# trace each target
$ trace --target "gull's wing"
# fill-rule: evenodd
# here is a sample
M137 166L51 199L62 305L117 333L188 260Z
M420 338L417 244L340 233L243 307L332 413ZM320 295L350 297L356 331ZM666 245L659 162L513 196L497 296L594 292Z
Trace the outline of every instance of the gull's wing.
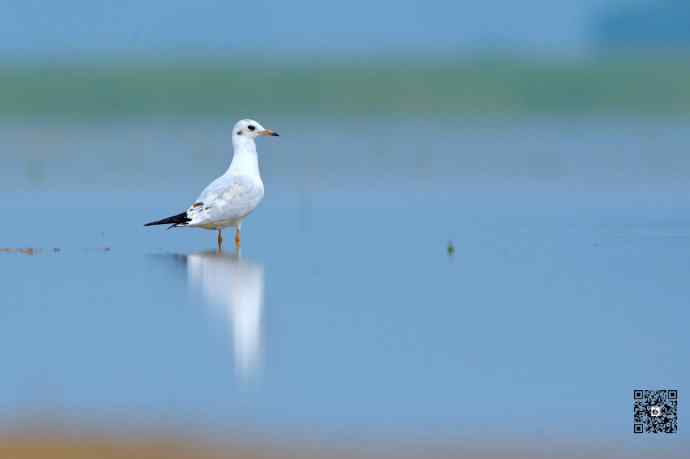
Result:
M201 194L187 211L187 215L191 220L188 226L199 226L233 222L243 218L256 208L263 197L264 191L261 181L249 176L225 174L215 180L203 190Z

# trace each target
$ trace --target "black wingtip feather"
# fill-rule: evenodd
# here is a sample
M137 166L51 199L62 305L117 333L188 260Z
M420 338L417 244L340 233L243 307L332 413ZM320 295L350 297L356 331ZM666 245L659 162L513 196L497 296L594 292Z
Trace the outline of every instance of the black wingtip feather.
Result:
M185 212L160 220L147 223L143 226L163 225L167 224L172 226L183 225L187 224L187 223L192 220L188 217L186 212Z

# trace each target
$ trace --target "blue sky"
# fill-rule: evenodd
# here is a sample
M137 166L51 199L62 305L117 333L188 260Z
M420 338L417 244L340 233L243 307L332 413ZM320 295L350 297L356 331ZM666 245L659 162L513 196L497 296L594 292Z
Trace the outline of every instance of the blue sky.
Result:
M0 5L0 56L8 58L99 56L103 54L148 55L198 55L237 52L267 55L375 53L386 52L393 54L448 54L490 50L559 55L579 54L587 49L589 23L598 10L617 3L635 3L636 0L525 0L514 2L502 0L467 1L437 0L420 1L404 0L328 2L313 0L270 1L156 0L133 1L71 0L56 2L33 0L1 0Z

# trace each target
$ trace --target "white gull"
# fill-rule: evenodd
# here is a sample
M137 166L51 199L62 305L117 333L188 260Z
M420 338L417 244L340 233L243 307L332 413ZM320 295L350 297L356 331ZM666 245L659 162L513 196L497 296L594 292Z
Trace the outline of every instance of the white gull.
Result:
M208 185L186 211L170 217L148 223L144 226L163 225L171 225L168 227L183 227L200 228L217 231L218 252L222 250L222 229L228 227L236 228L235 239L236 248L240 248L240 229L242 221L258 206L264 195L264 188L260 173L255 139L260 136L279 136L276 132L266 129L257 122L250 119L244 119L237 122L233 128L232 139L234 153L231 163L227 171Z

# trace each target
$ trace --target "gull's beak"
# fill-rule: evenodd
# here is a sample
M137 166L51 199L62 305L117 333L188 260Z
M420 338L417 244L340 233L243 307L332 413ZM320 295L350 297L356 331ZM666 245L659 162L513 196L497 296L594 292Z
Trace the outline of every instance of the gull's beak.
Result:
M262 136L279 136L279 134L269 129L267 129L258 132L257 135Z

